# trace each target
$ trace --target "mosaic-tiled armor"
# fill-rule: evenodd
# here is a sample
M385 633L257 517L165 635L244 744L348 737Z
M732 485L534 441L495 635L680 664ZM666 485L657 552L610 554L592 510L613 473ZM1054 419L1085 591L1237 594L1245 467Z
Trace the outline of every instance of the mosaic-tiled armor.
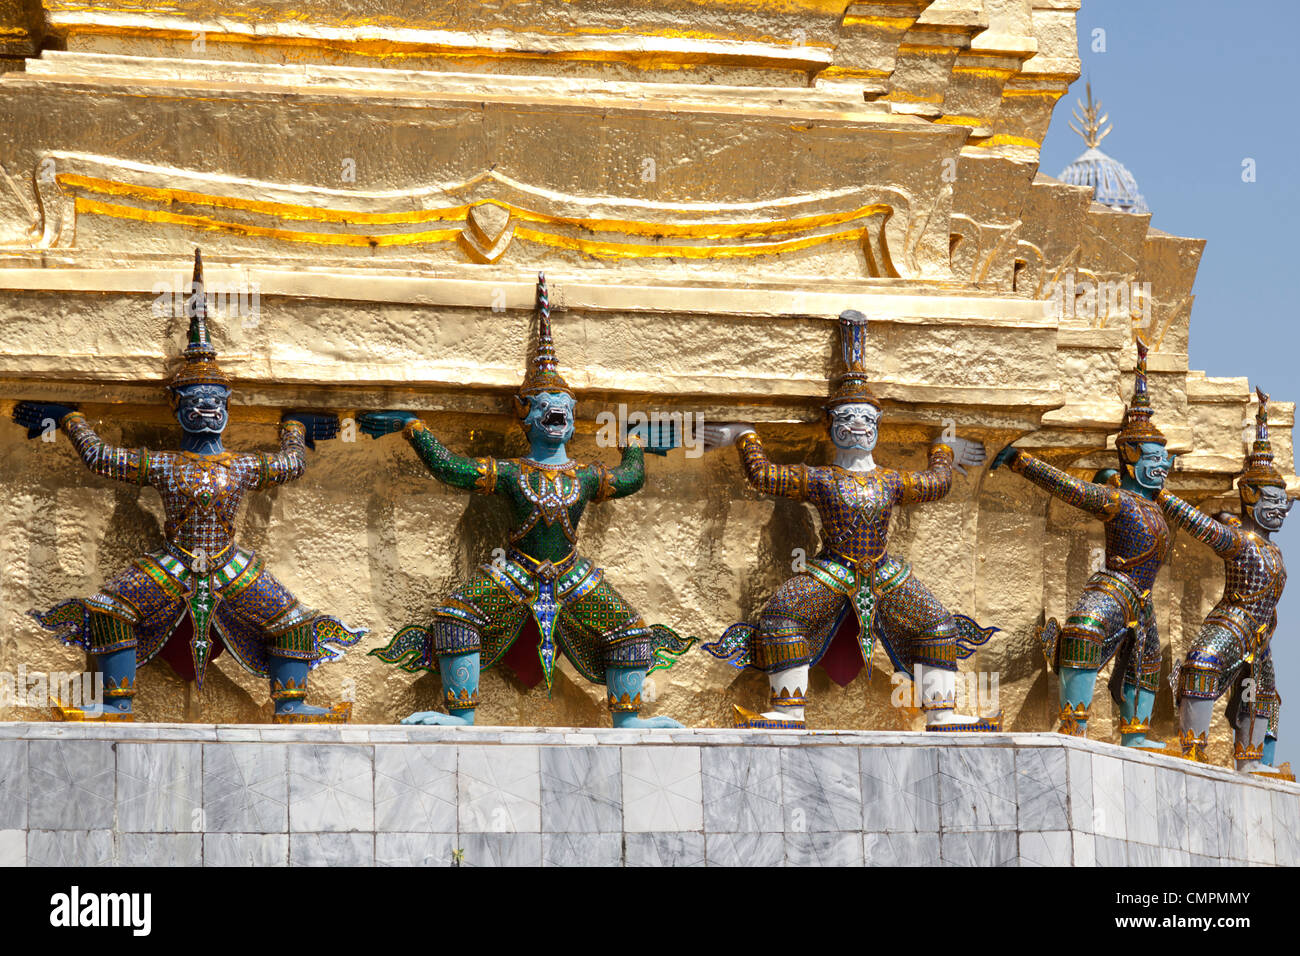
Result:
M736 440L747 479L758 491L812 504L820 513L823 535L822 550L778 589L759 614L758 623L736 623L706 650L739 668L752 666L769 674L771 711L760 714L736 706L738 727L795 728L804 726L809 666L822 663L837 681L845 685L871 658L875 642L879 639L895 667L920 683L928 730L984 730L1000 728L1000 715L979 720L954 715L956 662L987 641L996 628L982 628L970 618L949 613L905 562L887 551L889 524L893 508L941 500L951 489L955 446L960 449L964 465L983 462L983 447L956 438L931 446L927 471L907 472L876 466L872 458L881 406L868 386L864 362L865 316L851 310L840 317L840 340L846 371L837 377L826 407L838 463L830 466L778 465L768 459L757 433L747 426L715 427L713 445Z
M1008 447L995 458L994 468L1002 464L1064 502L1090 514L1105 524L1105 566L1092 574L1062 628L1053 617L1039 633L1048 663L1061 677L1060 732L1084 737L1097 673L1111 658L1117 658L1110 690L1121 709L1123 742L1132 747L1160 747L1145 739L1159 681L1161 649L1151 596L1154 581L1170 550L1172 538L1164 513L1154 499L1163 486L1173 459L1165 452L1165 438L1152 423L1146 376L1146 346L1139 341L1135 394L1116 442L1121 465L1117 483L1100 484L1076 478L1023 451Z
M200 257L196 254L189 341L183 366L168 383L184 434L183 450L162 452L116 447L101 441L83 415L73 409L22 403L14 418L32 427L53 408L86 467L102 477L157 489L163 499L165 546L138 559L89 598L68 600L34 617L68 644L83 648L105 676L105 718L131 719L136 667L162 655L183 678L195 680L201 690L209 663L225 650L249 671L270 679L276 722L346 721L350 703L328 710L305 704L307 671L324 662L336 660L364 634L302 604L265 568L261 559L235 542L235 520L245 494L293 481L304 472L307 440L332 436L338 423L329 416L291 412L280 425L279 453L233 453L221 448L230 384L208 339ZM58 707L55 715L76 720L89 716L84 708Z
M1242 519L1223 514L1218 521L1165 490L1157 499L1171 521L1222 557L1226 571L1223 595L1206 618L1184 660L1175 669L1171 682L1180 706L1180 735L1183 755L1204 762L1213 702L1229 691L1228 719L1235 729L1234 757L1240 770L1277 774L1265 758L1264 748L1276 738L1280 704L1269 643L1278 623L1276 609L1286 584L1286 571L1281 550L1270 538L1271 533L1280 529L1292 504L1287 498L1284 478L1274 466L1267 430L1267 395L1260 391L1255 441L1238 485L1242 503Z
M450 486L506 499L512 519L505 559L482 565L471 580L433 610L431 623L403 627L387 646L371 653L408 671L433 670L441 672L447 714L425 712L406 719L418 723L474 723L480 671L507 659L525 681L531 665L526 657L509 655L518 640L536 641L536 666L548 689L552 683L557 651L564 653L586 680L606 685L608 703L617 726L681 726L667 717L640 719L642 685L648 672L667 667L692 644L664 624L650 624L606 581L603 570L577 552L578 526L587 504L628 496L641 489L646 478L642 450L634 437L624 449L618 467L570 461L564 448L573 431L574 394L557 371L544 278L538 277L539 338L517 406L532 449L529 458L463 458L444 447L419 419L407 413L370 413L362 418L362 428L376 437L399 427L434 477Z

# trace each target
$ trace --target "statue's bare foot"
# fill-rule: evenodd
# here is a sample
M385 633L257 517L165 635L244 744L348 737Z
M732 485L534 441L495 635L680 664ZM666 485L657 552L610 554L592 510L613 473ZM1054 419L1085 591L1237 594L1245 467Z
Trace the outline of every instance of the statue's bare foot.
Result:
M927 714L926 726L943 726L966 725L978 722L980 718L956 713L950 710L932 711Z
M1265 764L1261 761L1248 761L1237 764L1237 771L1242 773L1265 774L1270 774L1275 775L1279 773L1279 768Z
M327 708L311 705L300 699L277 702L272 719L272 723L347 723L351 719L352 702L346 701Z
M432 725L455 726L470 726L472 722L464 718L445 713L432 711L414 713L402 719L399 723L407 725Z
M926 720L926 731L999 731L1002 726L1002 712L987 717L962 715L950 710L929 711Z
M329 713L329 709L308 704L301 700L290 700L283 703L274 710L277 715L294 714L304 716L318 716Z
M684 728L683 724L667 716L659 716L648 718L641 718L635 715L622 716L617 714L614 719L614 727L621 729L661 729Z

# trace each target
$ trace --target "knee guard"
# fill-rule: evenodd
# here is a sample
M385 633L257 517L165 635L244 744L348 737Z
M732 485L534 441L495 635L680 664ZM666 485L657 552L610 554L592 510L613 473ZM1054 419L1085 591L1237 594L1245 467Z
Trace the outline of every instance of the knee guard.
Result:
M437 616L429 627L429 631L434 654L440 656L450 654L475 653L481 651L481 639L479 630L466 622L452 618Z
M89 621L89 654L104 655L137 646L137 638L134 624L120 617L97 611L90 611L88 615Z
M778 671L809 664L811 653L806 624L789 618L765 613L760 616L760 629L754 644L754 656L756 665L763 671Z
M940 670L953 671L957 670L957 643L958 629L952 617L948 616L944 622L926 633L916 635L911 642L911 658L913 664Z

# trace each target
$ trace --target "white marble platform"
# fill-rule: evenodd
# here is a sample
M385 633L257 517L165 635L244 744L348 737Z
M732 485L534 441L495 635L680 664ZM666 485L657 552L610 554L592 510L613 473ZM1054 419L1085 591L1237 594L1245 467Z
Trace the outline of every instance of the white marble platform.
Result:
M1300 865L1300 787L1054 734L955 734L864 732L619 731L606 729L153 724L0 723L0 865L620 865L1129 866Z

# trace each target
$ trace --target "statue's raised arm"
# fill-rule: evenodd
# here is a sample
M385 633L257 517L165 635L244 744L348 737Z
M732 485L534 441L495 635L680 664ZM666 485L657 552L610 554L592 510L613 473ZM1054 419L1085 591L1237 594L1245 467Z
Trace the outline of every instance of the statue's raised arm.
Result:
M143 485L148 483L148 453L142 449L128 449L108 444L98 436L83 414L73 406L51 403L21 401L16 404L12 417L14 422L28 429L28 437L32 439L48 434L54 429L62 429L69 437L78 455L89 470L100 476L127 483Z
M1228 556L1240 548L1245 534L1241 529L1212 517L1166 489L1161 489L1156 500L1171 523L1187 532L1221 556Z
M995 458L990 470L995 470L1005 464L1010 470L1023 477L1058 499L1104 521L1114 517L1120 509L1120 496L1118 487L1095 483L1073 476L1022 450L1007 446Z
M453 452L440 442L422 420L412 412L388 410L365 413L359 416L358 425L363 432L377 438L400 431L434 478L452 487L487 494L496 494L500 468L496 459L466 457Z

